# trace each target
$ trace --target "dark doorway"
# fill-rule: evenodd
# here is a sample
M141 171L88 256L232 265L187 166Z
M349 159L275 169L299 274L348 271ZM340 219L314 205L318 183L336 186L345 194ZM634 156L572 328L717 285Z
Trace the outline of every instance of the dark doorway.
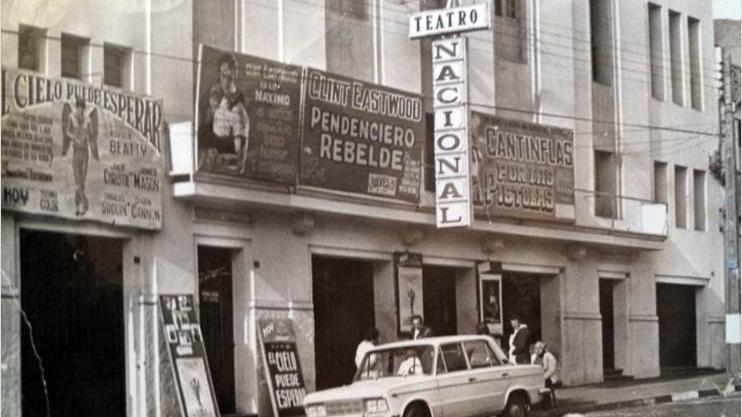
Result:
M665 284L658 283L657 288L657 312L659 320L660 367L693 367L697 366L696 355L696 304L695 300L696 288L692 286Z
M365 261L312 256L313 297L315 320L315 355L316 385L318 390L347 384L351 382L356 369L354 358L356 349L367 329L375 324L374 307L373 264Z
M529 345L541 340L542 335L541 328L540 283L540 276L533 274L504 272L503 276L502 285L502 302L504 325L504 333L502 341L502 346L507 354L509 348L508 344L509 338L513 331L510 320L513 314L517 314L520 318L522 323L526 324L529 330Z
M234 357L232 276L232 262L234 253L234 249L202 246L198 246L199 293L200 319L204 342L219 409L222 414L234 413L236 408Z
M435 266L423 266L423 316L425 324L431 328L434 336L453 335L457 334L456 293L456 269L452 268Z
M20 236L21 280L21 303L32 328L31 333L25 323L21 327L22 416L47 416L43 382L45 379L50 411L49 416L126 416L124 319L123 304L122 241L114 239L75 235L22 230ZM42 364L36 359L34 352L38 352ZM43 378L40 370L42 365L44 372Z
M614 339L614 309L613 296L614 282L608 279L599 279L599 309L602 321L603 370L611 370L615 368Z

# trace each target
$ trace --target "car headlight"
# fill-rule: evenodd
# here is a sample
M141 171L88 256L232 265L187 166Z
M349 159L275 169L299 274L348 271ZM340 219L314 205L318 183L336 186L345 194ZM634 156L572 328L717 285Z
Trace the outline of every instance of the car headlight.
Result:
M308 405L306 408L307 417L326 417L327 413L326 412L326 407L322 404L314 404L312 405Z
M389 409L387 401L383 398L375 398L371 399L364 400L365 405L365 409L367 414L373 414L384 413L388 411Z

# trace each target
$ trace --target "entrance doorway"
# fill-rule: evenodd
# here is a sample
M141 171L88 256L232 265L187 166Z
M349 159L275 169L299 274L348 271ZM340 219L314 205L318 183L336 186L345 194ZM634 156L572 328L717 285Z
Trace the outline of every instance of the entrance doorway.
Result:
M229 248L198 246L197 254L198 262L200 321L202 329L204 345L206 351L218 405L221 414L230 414L235 412L236 406L234 355L233 312L233 277L232 266L234 250Z
M355 351L367 329L375 325L373 273L373 263L358 260L312 256L313 297L315 320L315 354L316 386L318 390L339 386L350 383L355 372Z
M504 272L502 283L502 302L504 326L502 343L506 353L508 349L508 341L510 336L514 330L511 325L510 318L514 315L518 315L522 323L527 325L529 332L529 345L541 340L542 336L541 306L540 302L541 298L540 292L541 278L535 274Z
M126 416L124 314L122 259L122 241L109 238L22 230L20 234L21 304L31 326L22 323L21 344L22 416ZM49 414L46 409L45 388L48 393Z
M456 293L456 269L448 267L430 266L425 265L423 269L423 316L425 324L431 328L434 336L453 335L457 334Z
M696 352L696 304L695 300L696 288L692 286L657 283L657 311L659 322L660 367L697 367Z
M615 366L614 333L614 309L613 296L614 284L613 280L607 279L599 279L599 309L602 321L603 370L613 370Z

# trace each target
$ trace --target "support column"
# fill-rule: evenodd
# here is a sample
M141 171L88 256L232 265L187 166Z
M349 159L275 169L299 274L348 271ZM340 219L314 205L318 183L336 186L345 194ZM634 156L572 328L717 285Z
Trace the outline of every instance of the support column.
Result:
M378 261L373 263L374 283L374 299L375 321L375 327L379 330L382 343L397 340L397 313L395 300L394 275L394 263L390 261Z
M1 224L2 242L2 278L1 293L2 297L1 306L2 343L1 347L2 381L2 389L0 399L0 415L12 417L21 416L21 350L20 279L16 270L18 249L14 217L3 212L3 220Z
M476 328L479 321L479 313L477 309L478 304L477 299L477 280L475 268L468 268L466 269L456 269L456 298L457 330L458 334L472 334L476 333Z

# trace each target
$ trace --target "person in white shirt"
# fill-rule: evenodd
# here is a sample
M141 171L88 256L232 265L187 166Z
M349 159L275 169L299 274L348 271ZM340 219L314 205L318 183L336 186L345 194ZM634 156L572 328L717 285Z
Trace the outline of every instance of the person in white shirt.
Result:
M361 365L363 359L367 352L374 347L379 343L379 332L376 328L372 327L367 330L363 340L359 344L356 351L355 360L356 367L359 368Z
M408 349L406 358L401 362L397 371L397 375L401 376L410 375L423 375L424 372L421 360L418 358L417 353L414 349Z

